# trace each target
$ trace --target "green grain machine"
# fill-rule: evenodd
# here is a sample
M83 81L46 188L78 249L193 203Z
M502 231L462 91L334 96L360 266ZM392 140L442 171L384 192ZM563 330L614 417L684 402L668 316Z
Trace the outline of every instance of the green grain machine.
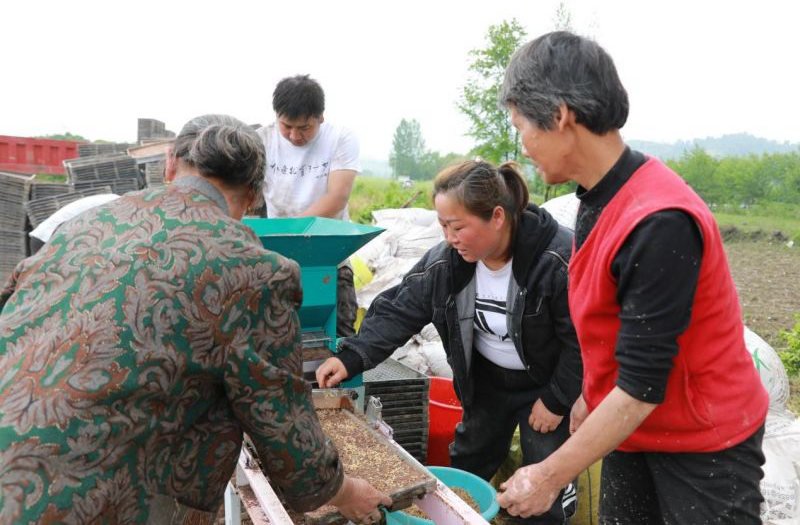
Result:
M304 354L304 373L310 380L314 371L324 357L318 350L336 351L336 316L337 266L362 246L381 233L383 228L318 217L303 218L246 218L242 221L258 235L264 247L294 260L300 265L303 302L299 312ZM357 387L362 385L362 378L359 376L342 385L346 387Z

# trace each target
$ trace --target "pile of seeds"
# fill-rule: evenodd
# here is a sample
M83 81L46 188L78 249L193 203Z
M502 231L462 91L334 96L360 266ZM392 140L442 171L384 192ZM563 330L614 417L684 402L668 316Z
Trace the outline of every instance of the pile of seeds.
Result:
M335 444L347 475L365 479L379 491L389 494L427 480L425 474L407 463L387 444L380 441L364 426L357 424L352 415L339 410L329 410L321 409L317 411L324 432Z
M359 424L351 414L341 410L325 409L316 409L323 430L336 446L346 474L353 477L363 478L378 490L389 495L413 486L428 479L425 474L404 461L389 445L378 440L369 430L366 424ZM305 515L312 517L321 517L337 509L327 505ZM292 516L296 523L302 523L296 516Z

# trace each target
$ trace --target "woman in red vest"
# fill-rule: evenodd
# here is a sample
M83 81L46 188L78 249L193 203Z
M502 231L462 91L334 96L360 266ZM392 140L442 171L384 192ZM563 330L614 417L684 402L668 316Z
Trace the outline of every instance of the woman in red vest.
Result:
M763 500L759 488L764 458L761 448L768 398L745 346L739 303L715 220L702 199L669 167L626 146L619 131L628 117L628 99L610 56L595 42L567 32L553 32L519 48L508 67L501 96L522 139L523 146L547 184L577 182L580 205L569 272L569 302L584 361L583 392L571 410L571 437L546 460L519 470L506 484L498 500L512 515L529 516L547 508L560 487L602 457L600 523L629 524L761 523L758 510Z

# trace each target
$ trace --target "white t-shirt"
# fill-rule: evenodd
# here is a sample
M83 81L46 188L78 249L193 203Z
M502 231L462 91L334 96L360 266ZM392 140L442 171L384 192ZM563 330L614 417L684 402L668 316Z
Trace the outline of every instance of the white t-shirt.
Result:
M504 267L496 271L488 268L482 261L478 261L476 267L476 294L474 328L474 346L480 354L493 363L497 365L508 369L521 370L525 368L508 333L507 322L507 298L510 281L512 274L512 259Z
M258 132L264 142L266 153L266 167L264 193L268 217L293 217L299 215L327 192L328 176L331 171L346 170L360 171L358 141L352 132L323 122L316 137L310 142L302 146L295 146L281 135L276 124L260 128ZM347 206L337 219L348 220Z

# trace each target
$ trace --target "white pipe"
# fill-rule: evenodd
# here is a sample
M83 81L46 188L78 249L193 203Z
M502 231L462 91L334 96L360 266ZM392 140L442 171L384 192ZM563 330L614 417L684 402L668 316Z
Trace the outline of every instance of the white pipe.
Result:
M425 496L416 502L417 507L427 514L434 523L438 525L479 525L484 524L488 525L487 521L448 487L442 483L438 482L436 491Z
M246 447L242 446L239 461L236 470L240 470L246 479L249 486L256 498L269 523L277 524L292 523L291 519L264 475L258 467L258 463L251 457Z
M232 484L229 482L226 487L224 498L225 525L241 525L241 505L240 500L235 491Z

